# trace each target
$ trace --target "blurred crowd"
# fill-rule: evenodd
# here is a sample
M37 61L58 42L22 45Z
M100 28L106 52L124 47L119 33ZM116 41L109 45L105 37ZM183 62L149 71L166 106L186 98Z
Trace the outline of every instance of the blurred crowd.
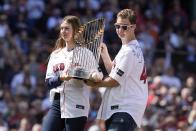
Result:
M148 71L149 81L149 99L142 126L138 131L191 131L196 130L196 36L196 20L192 16L192 11L188 10L189 7L179 0L168 1L162 0L132 0L1 0L0 3L0 131L41 131L42 121L51 104L48 99L48 91L44 84L45 75L48 59L59 33L59 21L66 15L75 15L79 17L83 23L101 17L105 18L105 26L104 41L107 45L111 57L114 58L121 46L120 41L115 32L114 26L116 13L123 8L134 8L138 16L136 35L142 47L145 58ZM101 90L91 89L91 95L90 100L91 108L87 125L85 130L95 131L95 120L100 103L104 88L99 89ZM101 60L100 64L105 75L107 75Z

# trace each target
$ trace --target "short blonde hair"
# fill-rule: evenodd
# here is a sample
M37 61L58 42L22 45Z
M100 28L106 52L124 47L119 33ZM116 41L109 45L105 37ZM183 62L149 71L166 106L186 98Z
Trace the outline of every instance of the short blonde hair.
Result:
M125 9L121 10L117 15L117 19L119 17L123 19L129 19L130 23L132 24L136 24L136 20L137 18L135 11L134 11L131 9Z

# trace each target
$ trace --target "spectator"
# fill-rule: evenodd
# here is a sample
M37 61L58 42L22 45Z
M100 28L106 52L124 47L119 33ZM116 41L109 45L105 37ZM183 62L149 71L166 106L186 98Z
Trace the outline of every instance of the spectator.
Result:
M23 70L19 73L15 75L11 83L11 88L12 94L17 95L15 94L20 94L28 96L29 95L33 93L36 87L36 81L37 83L35 76L31 75L30 72L29 66L27 63L25 66L24 64Z

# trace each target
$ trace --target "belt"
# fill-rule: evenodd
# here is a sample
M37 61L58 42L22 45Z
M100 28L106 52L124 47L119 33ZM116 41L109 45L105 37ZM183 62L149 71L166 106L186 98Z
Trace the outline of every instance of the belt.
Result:
M60 93L55 93L54 98L54 100L60 100Z

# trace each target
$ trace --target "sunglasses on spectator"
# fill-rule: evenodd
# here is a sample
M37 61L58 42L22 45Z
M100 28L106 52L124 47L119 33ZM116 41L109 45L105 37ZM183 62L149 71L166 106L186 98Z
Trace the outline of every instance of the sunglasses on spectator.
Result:
M132 27L132 25L124 25L116 24L114 25L116 29L120 29L120 28L126 31L128 28L128 27Z

